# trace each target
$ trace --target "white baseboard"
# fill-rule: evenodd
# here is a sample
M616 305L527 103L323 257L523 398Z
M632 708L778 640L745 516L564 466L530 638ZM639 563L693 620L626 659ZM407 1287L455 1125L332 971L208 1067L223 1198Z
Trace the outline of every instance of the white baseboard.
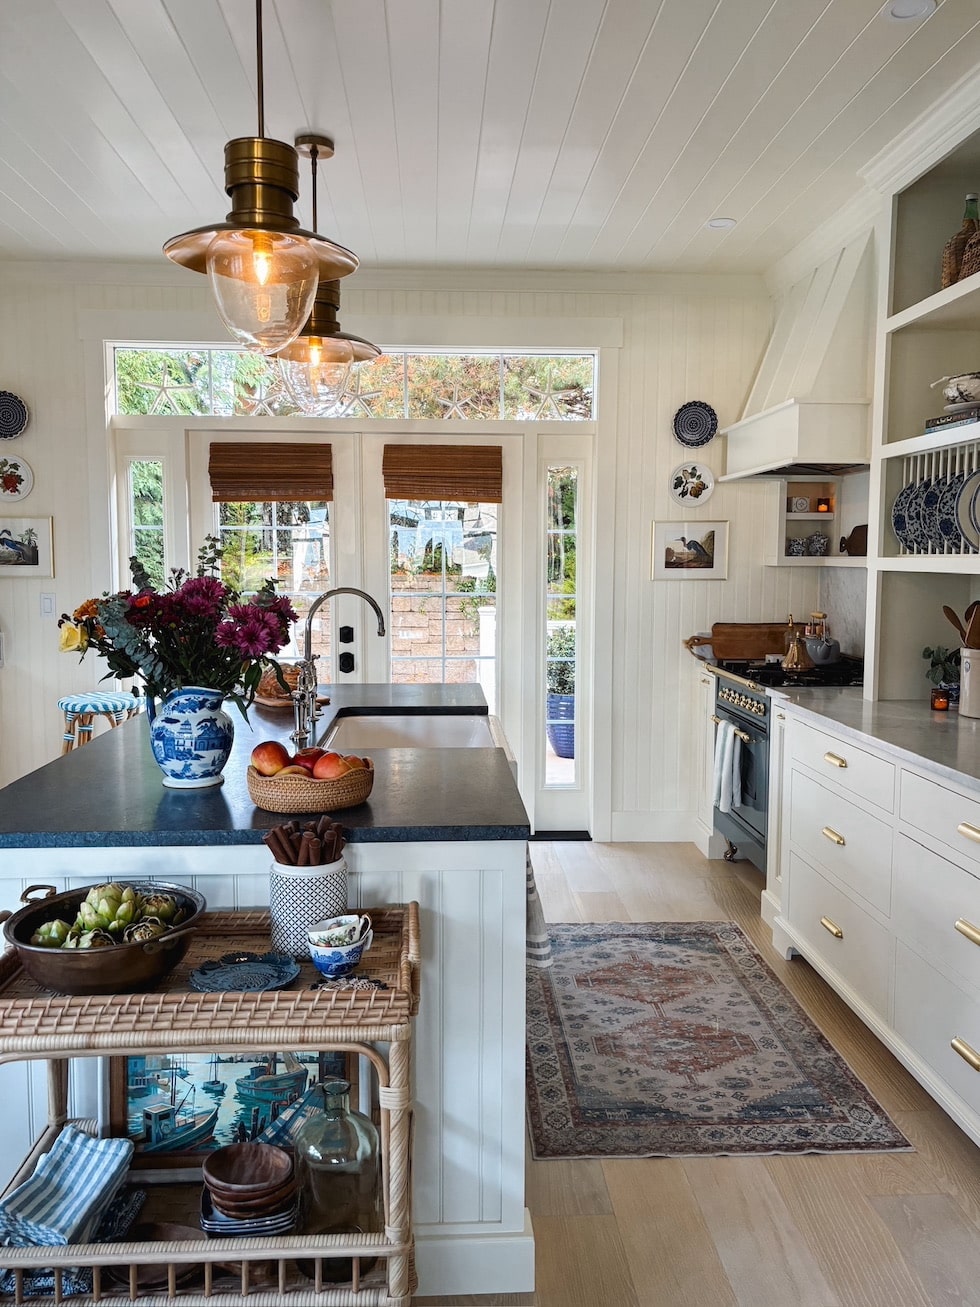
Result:
M493 1294L526 1294L534 1291L534 1240L530 1214L525 1208L523 1231L491 1234L458 1235L451 1231L427 1233L424 1226L416 1228L416 1262L419 1280L417 1296L421 1298Z
M776 918L780 911L780 901L766 889L762 894L760 907L762 921L772 929Z
M614 812L612 816L610 842L688 842L697 843L698 824L695 812Z

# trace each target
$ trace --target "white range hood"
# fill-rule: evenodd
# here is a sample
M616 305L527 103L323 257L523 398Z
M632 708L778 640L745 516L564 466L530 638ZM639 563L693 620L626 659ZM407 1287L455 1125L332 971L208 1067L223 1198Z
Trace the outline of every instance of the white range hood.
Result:
M870 233L838 252L786 293L740 420L723 430L727 438L726 473L720 480L811 475L839 475L868 466L870 445L870 398L873 325L874 263Z

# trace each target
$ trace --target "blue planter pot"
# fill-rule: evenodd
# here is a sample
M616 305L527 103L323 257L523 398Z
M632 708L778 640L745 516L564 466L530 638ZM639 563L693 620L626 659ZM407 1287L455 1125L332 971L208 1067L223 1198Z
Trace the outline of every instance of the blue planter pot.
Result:
M230 754L234 737L234 724L222 705L224 697L223 692L203 687L183 687L162 698L158 708L148 696L146 701L153 755L163 774L163 786L177 789L201 788L222 784L222 772Z
M574 758L574 726L575 696L548 693L546 705L547 720L546 727L547 737L557 756L561 758Z

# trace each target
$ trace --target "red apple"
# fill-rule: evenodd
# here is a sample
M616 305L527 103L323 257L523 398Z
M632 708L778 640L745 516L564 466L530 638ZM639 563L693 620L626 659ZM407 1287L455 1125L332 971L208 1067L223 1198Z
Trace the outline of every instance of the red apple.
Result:
M343 756L335 752L326 752L315 764L313 774L315 778L325 780L337 779L351 769L350 765Z
M251 753L250 762L260 774L267 776L275 775L283 769L290 761L289 751L278 741L268 740L257 744Z
M311 769L298 764L291 764L282 768L276 775L297 775L305 777L309 780L312 776Z
M345 760L348 764L350 770L365 769L365 763L362 757L355 755L345 755Z

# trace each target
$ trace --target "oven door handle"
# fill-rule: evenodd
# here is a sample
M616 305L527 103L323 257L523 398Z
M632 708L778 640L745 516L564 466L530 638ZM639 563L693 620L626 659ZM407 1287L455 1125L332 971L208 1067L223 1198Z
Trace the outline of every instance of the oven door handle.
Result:
M746 732L736 727L733 727L734 733L743 743L752 743L752 737ZM723 719L716 714L711 714L710 719L714 724L718 725L722 724Z

